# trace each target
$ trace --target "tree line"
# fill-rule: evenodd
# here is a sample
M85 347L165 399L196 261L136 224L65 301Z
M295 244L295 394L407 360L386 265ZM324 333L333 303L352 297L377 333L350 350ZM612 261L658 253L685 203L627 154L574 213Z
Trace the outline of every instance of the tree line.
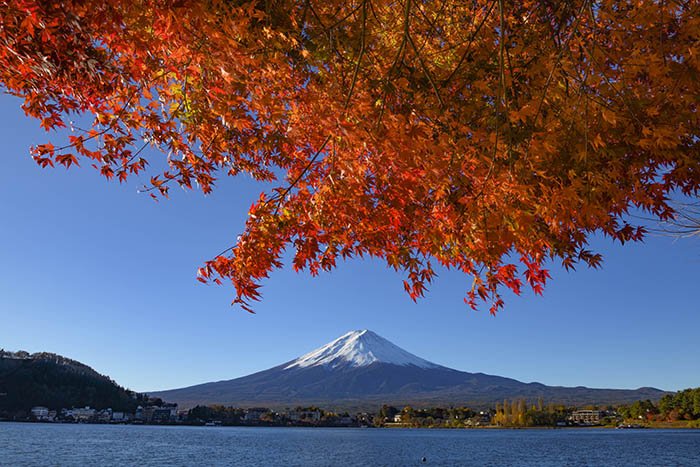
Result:
M665 395L656 403L649 400L641 401L637 401L630 405L622 406L618 409L621 415L626 418L653 421L665 421L669 422L684 421L696 421L699 428L700 426L700 387L697 388L691 388Z

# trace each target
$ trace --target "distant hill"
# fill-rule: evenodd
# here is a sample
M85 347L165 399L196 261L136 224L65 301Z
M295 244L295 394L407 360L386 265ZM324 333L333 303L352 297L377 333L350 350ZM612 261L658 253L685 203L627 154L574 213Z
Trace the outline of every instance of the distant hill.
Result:
M89 406L97 409L110 408L114 410L133 412L137 406L144 401L146 396L132 392L120 386L106 376L100 374L88 366L76 361L51 353L8 352L0 349L0 416L10 416L19 412L26 412L34 406L45 406L51 409Z
M432 363L411 354L371 331L365 330L351 332L297 359L267 370L236 379L207 383L189 387L150 393L189 408L198 404L222 404L242 407L251 406L286 407L297 405L316 405L329 408L370 409L382 404L425 406L450 405L465 405L475 407L489 407L505 399L522 398L533 402L540 398L547 402L580 406L630 403L642 399L659 400L666 392L653 388L626 389L595 389L584 387L555 387L537 383L525 383L505 377L459 371Z

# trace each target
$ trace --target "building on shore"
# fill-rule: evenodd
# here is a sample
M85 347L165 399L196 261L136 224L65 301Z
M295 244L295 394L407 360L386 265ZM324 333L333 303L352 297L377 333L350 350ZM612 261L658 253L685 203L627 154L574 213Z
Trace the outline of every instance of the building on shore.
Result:
M129 420L130 419L129 414L119 411L113 411L111 421L117 423L125 422Z
M249 422L255 422L260 421L262 417L271 411L267 408L258 407L260 408L250 408L245 411L244 421Z
M164 404L160 406L151 406L143 407L141 406L137 407L134 417L137 420L146 423L168 423L178 421L178 404Z
M600 424L600 421L603 416L603 411L597 410L576 410L570 415L569 419L572 423L582 425L596 425Z
M49 410L49 408L41 406L36 406L31 409L32 418L38 421L53 421L57 412Z
M79 422L92 421L98 411L88 406L83 408L79 408L63 409L61 413L64 419L72 419Z
M316 423L320 421L322 417L322 412L318 409L296 409L287 412L287 416L291 422L297 422Z

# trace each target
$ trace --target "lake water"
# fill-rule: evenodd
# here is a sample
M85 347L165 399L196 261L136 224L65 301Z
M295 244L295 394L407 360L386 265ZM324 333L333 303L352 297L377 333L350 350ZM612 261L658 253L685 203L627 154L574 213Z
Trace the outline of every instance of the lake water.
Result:
M374 429L290 428L151 426L0 423L0 466L56 465L151 465L334 466L568 466L700 466L700 430L631 430L585 429L500 430Z

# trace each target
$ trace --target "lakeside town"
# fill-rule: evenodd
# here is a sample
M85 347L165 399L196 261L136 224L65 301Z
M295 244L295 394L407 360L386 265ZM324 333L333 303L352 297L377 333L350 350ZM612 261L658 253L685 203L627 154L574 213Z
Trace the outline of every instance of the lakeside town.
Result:
M189 409L179 409L177 404L160 402L156 405L140 406L132 413L87 407L53 410L43 406L34 406L26 417L16 417L11 421L55 423L130 424L215 426L290 426L313 427L381 427L448 428L475 428L533 426L571 427L614 426L624 428L641 428L644 417L637 417L637 423L625 423L626 418L615 409L575 409L552 405L546 408L533 406L523 413L524 401L505 402L494 409L476 411L465 407L435 408L413 408L409 406L400 409L385 404L377 413L360 412L354 414L334 412L315 407L300 407L278 411L264 407L246 408L215 406L199 406ZM524 424L525 417L532 418L534 413L539 413L540 417L537 424Z
M287 407L270 403L270 407L239 402L240 406L176 404L155 396L126 389L82 363L51 353L6 352L0 349L0 421L67 423L205 425L240 426L398 427L432 428L537 427L597 426L618 427L651 426L655 427L700 428L700 387L665 394L659 398L644 398L632 402L588 405L584 402L545 401L542 395L535 401L518 398L485 404L458 402L448 407L427 407L419 399L390 404L380 402L355 406L351 409L330 399L325 403L290 402Z

